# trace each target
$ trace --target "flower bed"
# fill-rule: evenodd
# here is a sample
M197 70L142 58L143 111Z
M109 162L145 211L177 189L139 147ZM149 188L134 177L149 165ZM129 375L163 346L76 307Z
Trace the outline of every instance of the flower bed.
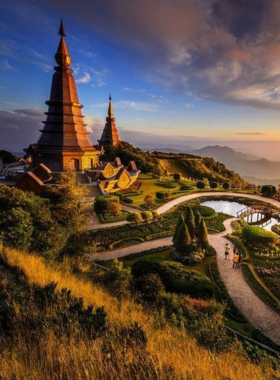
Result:
M270 289L266 289L261 282L254 273L252 268L248 265L244 264L243 266L242 264L242 271L245 278L248 283L258 296L271 307L279 312L280 310L280 305L279 301L277 301L276 297L268 290Z

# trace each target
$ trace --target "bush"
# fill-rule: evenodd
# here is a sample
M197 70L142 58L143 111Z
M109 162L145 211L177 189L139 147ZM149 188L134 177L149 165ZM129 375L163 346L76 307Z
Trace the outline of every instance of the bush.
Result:
M161 192L156 192L156 198L160 200L164 200L170 197L171 193L168 191L159 191Z
M176 188L177 187L176 185L171 183L172 182L157 182L157 186L158 185L165 188L172 189Z
M192 207L193 213L196 214L199 212L202 217L206 220L210 219L210 218L218 216L214 209L210 208L211 207L201 205L197 205L197 206Z
M197 189L201 190L205 188L205 183L202 181L198 181L196 185Z
M214 181L211 181L210 184L210 188L212 189L216 189L218 187L218 183Z
M135 279L133 283L133 287L136 292L137 293L141 296L142 300L146 301L147 302L152 303L156 302L159 296L163 293L165 289L163 284L158 274L157 274L150 273L143 276L136 278Z
M274 233L255 226L244 226L242 229L242 234L244 239L246 243L253 245L266 246L270 246L278 242L278 236Z
M175 179L173 180L180 181L181 179L181 173L174 173L173 178Z
M148 211L145 211L141 212L141 214L143 221L148 222L148 221L153 219L153 215L152 212Z
M94 207L94 211L98 214L102 214L109 213L115 215L113 216L117 216L120 214L121 210L120 200L118 196L114 196L110 195L111 196L97 196L95 199Z
M158 211L155 210L151 211L153 216L153 218L154 220L158 220L160 217L160 215Z
M195 298L211 298L214 294L214 285L207 276L197 271L188 269L179 263L175 263L158 259L142 259L133 264L132 269L132 275L135 277L143 276L149 273L153 273L159 275L167 291L185 294Z
M136 212L128 214L127 219L128 222L131 222L136 224L136 225L141 222L142 222L142 217L140 213Z
M262 195L266 196L267 197L271 197L276 194L276 190L275 186L269 185L264 185L263 187L262 185L261 191Z
M228 190L230 186L231 185L227 182L224 182L223 185L224 190Z

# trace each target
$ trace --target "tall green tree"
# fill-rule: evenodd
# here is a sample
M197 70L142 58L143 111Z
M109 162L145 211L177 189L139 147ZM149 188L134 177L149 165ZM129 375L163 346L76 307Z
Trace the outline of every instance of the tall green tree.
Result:
M76 180L76 176L75 171L69 170L63 173L62 173L57 186L53 187L54 186L49 187L49 190L52 201L51 208L53 214L55 218L59 223L67 228L69 232L77 233L86 229L88 222L88 216L86 212L89 210L89 204L84 201L89 192L86 186L79 184Z
M172 242L174 243L175 240L179 230L181 226L182 225L183 225L185 221L184 218L183 214L181 212L178 218L177 223L173 237Z
M198 244L200 248L205 250L207 249L209 245L207 228L203 217L201 220L198 226L197 232Z
M200 213L198 211L195 216L195 219L196 233L201 222L201 218L202 218Z
M188 227L191 239L194 240L196 232L196 229L194 215L192 210L191 207L187 207L186 210L185 217L185 221Z
M174 246L176 250L183 254L184 253L186 252L192 243L191 237L187 226L186 223L183 223L180 227L177 234L175 239L174 240Z

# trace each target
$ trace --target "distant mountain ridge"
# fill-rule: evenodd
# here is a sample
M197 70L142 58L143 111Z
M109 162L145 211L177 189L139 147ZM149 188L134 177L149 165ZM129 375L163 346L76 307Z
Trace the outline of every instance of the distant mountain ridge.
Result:
M224 163L229 169L233 170L243 176L247 178L251 178L253 183L258 184L263 184L263 180L269 181L270 180L277 180L280 176L280 162L274 161L269 161L268 159L262 158L249 154L245 154L234 150L226 146L223 147L218 145L213 146L208 146L198 150L192 151L192 154L200 155L200 156L213 158L218 161Z

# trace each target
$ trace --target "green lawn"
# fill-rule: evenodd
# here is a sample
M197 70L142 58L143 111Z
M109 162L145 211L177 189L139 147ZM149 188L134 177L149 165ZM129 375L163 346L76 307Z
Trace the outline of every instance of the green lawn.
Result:
M141 174L139 178L141 185L140 190L142 190L142 194L130 198L134 201L129 206L138 208L144 203L144 199L146 195L152 195L155 197L156 192L161 191L170 191L171 195L166 202L170 201L170 200L178 198L185 195L201 192L196 188L196 183L188 180L182 179L184 186L188 186L193 187L193 189L187 190L180 190L181 184L174 180L173 180L172 176L166 176L162 177L162 182L166 182L170 183L176 187L172 189L169 189L159 185L158 179L153 178L152 175L146 174ZM204 192L223 191L225 190L220 185L216 190L211 189L207 189L201 190ZM156 199L153 209L160 207L161 205L165 203L164 201L160 201Z

